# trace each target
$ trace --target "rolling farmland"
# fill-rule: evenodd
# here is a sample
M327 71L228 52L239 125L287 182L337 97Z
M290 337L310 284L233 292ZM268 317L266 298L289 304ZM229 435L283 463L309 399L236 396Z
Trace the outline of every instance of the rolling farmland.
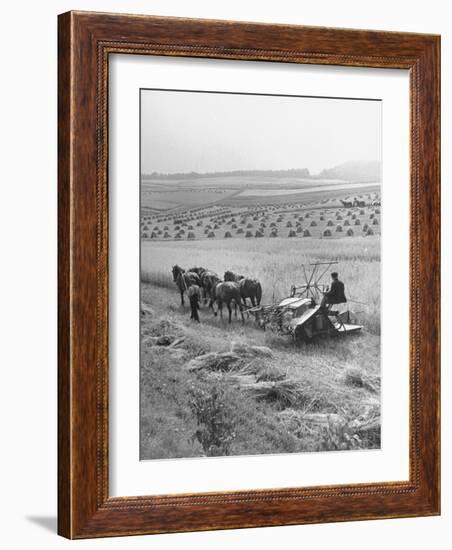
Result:
M273 181L273 186L268 180L258 183L255 178L246 178L239 188L236 179L220 178L214 183L211 178L194 181L173 182L163 187L163 183L143 183L141 209L141 234L143 240L188 240L234 238L289 237L340 238L346 236L379 234L380 216L380 185L375 183L351 184L314 181L310 183L293 181ZM363 206L344 207L340 200L360 202Z
M380 448L380 260L381 196L379 183L352 183L330 180L234 176L185 179L171 181L145 180L142 186L141 216L142 384L141 457L149 458L251 454ZM171 274L171 266L177 263L185 268L200 266L216 271L220 276L228 269L259 279L263 288L262 304L272 303L287 296L291 285L302 282L301 265L332 259L338 260L337 270L345 284L350 307L364 328L360 335L295 347L285 337L258 329L248 317L244 325L234 318L230 326L202 305L200 312L201 326L195 325L189 320L189 308L183 308ZM192 372L189 366L207 354L229 354L240 346L262 345L271 351L267 356L241 360L234 369ZM209 411L209 416L221 418L225 431L221 434L204 433L209 427L199 410ZM159 337L180 343L176 348L154 345ZM262 396L264 384L274 384L271 392ZM215 444L208 445L205 439L214 435Z

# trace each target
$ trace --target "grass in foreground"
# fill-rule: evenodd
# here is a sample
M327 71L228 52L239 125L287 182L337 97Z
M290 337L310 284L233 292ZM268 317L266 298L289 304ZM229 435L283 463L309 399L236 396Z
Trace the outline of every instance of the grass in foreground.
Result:
M205 310L201 311L202 326L191 324L187 306L184 311L179 305L179 298L174 289L142 284L142 300L152 311L142 317L141 416L141 458L171 458L201 456L243 455L313 451L380 448L380 381L379 336L365 332L361 336L323 340L313 344L295 347L283 337L254 328L250 321L243 326L238 320L229 325ZM190 360L209 352L228 352L233 342L270 347L273 353L271 357L248 358L232 370L190 372L186 367ZM174 348L146 344L154 337L163 335L183 338L182 343Z

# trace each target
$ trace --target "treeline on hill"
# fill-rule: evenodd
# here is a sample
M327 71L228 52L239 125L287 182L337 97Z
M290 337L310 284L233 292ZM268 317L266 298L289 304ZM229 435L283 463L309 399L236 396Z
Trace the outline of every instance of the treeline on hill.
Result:
M244 170L222 171L200 173L195 171L189 172L167 173L153 172L150 174L142 174L142 179L150 181L154 180L177 180L219 177L240 177L251 176L274 177L295 177L315 180L330 179L340 180L352 182L379 182L381 178L381 163L377 160L370 161L351 161L323 170L318 174L312 175L308 168L299 168L276 170Z
M334 179L350 181L369 182L377 182L381 181L381 165L380 161L354 161L352 162L347 162L329 169L325 169L317 176L321 179Z
M244 170L220 171L200 173L196 172L178 173L164 173L154 172L150 174L142 174L142 178L148 180L156 179L173 180L200 178L225 177L258 176L271 176L275 177L288 176L308 178L312 177L308 169L306 168L302 168L300 169L276 170Z

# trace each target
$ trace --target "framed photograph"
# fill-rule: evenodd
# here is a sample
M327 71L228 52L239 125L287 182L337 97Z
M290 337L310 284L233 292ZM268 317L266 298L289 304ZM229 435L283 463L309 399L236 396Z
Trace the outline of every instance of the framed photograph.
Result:
M440 514L439 333L440 199L439 36L429 35L80 12L59 15L59 157L58 174L59 218L59 428L59 534L79 538L433 515Z

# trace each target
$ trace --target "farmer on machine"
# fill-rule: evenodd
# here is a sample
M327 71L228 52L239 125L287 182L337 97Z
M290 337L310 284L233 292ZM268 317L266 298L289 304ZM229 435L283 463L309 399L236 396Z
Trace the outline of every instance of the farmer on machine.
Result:
M344 287L344 283L339 280L337 271L331 273L332 280L331 287L324 295L321 302L321 307L325 307L330 304L336 304L343 303L347 301L345 296Z
M200 287L197 285L191 285L188 289L188 295L190 303L191 309L191 314L190 319L195 321L200 322L198 314L198 309L200 309L199 303L200 293Z

